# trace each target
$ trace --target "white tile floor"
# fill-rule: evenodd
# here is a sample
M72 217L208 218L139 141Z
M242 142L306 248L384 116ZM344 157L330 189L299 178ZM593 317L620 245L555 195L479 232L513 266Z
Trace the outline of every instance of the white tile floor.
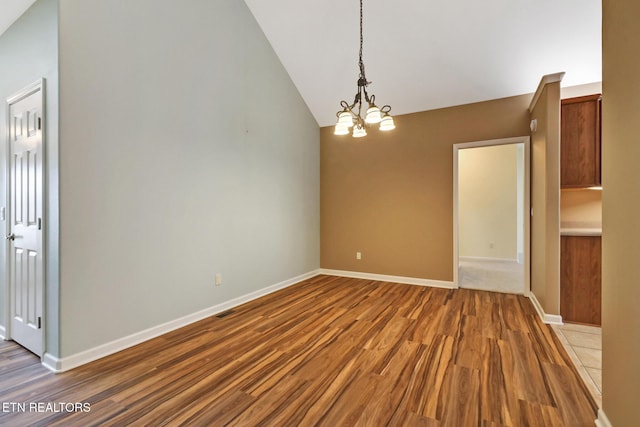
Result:
M601 328L593 326L566 323L560 326L556 325L552 325L553 329L570 357L583 380L589 389L599 407L602 405L602 349Z

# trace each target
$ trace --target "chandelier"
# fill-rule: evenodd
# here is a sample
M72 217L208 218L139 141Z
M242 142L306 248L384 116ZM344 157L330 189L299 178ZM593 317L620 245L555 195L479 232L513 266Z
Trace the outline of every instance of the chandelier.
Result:
M389 113L391 109L390 105L385 105L381 108L378 108L375 103L375 95L369 95L366 88L371 82L367 81L365 74L365 69L362 57L363 47L363 1L360 0L360 36L359 67L360 73L357 82L357 91L352 104L349 104L344 100L339 103L343 110L336 112L338 118L335 128L334 135L345 135L350 133L349 129L353 127L352 136L356 138L367 136L365 124L379 124L380 131L388 131L394 129L395 125L392 117ZM364 120L362 117L362 104L363 100L368 103L368 107L366 111Z

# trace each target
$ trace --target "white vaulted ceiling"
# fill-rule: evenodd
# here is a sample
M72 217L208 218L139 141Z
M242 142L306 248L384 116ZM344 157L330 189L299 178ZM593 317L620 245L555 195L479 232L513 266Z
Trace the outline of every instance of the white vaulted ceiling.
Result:
M601 81L601 0L364 0L364 60L367 78L372 82L368 91L375 94L377 105L390 104L394 114L402 114L534 92L543 74L566 71L562 87ZM359 0L244 0L250 9L321 127L334 124L340 100L352 101L356 88L359 39Z
M3 33L37 0L0 0L0 35Z
M601 81L601 0L364 0L364 61L368 79L373 82L369 87L379 105L390 104L394 114L408 113L534 92L542 75L565 70L564 87ZM359 39L359 0L245 0L320 126L333 125L340 100L352 101L356 88ZM0 0L0 35L4 32L35 0Z

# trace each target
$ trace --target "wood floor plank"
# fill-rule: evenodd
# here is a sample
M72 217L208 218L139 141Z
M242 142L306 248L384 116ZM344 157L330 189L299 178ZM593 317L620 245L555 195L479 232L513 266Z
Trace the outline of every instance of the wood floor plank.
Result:
M446 379L447 372L452 363L454 338L441 335L437 335L431 345L427 346L421 346L419 360L416 365L419 369L407 388L410 394L410 398L407 405L408 410L428 418L440 420L442 415L442 409L439 405L440 401L440 397L443 392L443 385Z
M399 392L398 383L407 384L413 372L413 368L412 363L421 344L402 340L402 344L394 347L393 353L385 367L379 374L382 378L374 393L368 400L356 424L361 426L384 425L389 425L391 420L397 412L403 412L402 404L408 397L406 392Z
M482 399L481 404L481 416L482 420L499 425L514 425L514 420L518 418L511 409L516 402L515 398L510 399L509 380L510 371L504 366L511 363L510 359L505 358L502 352L505 346L500 347L500 341L490 338L486 338L485 355L481 372L481 396L492 396L492 399Z
M511 352L514 356L515 365L513 371L515 379L515 387L518 393L519 398L526 401L555 406L555 402L554 397L549 388L548 382L542 370L541 362L534 351L530 336L527 332L512 330L508 332Z
M593 421L589 410L591 407L591 402L586 400L575 400L569 398L573 391L575 374L570 367L547 363L542 363L542 367L549 384L550 389L555 398L557 411L553 412L559 416L556 418L565 420L572 419L576 425L587 425Z
M190 404L178 413L168 423L168 419L165 424L170 425L191 425L204 426L227 425L234 419L247 410L247 408L255 402L255 398L237 390L217 399L202 398L197 400Z
M355 425L364 411L367 404L371 398L376 392L383 380L379 375L371 373L362 373L362 375L355 376L341 391L337 399L334 400L332 405L325 409L323 416L318 420L321 424L329 426L348 425Z
M456 341L455 345L457 349L455 356L455 363L459 366L463 366L474 369L480 369L483 364L483 360L485 356L487 340L482 336L477 317L468 315L463 315L461 319L460 335L456 337Z
M113 355L62 374L53 375L39 365L39 360L12 342L0 342L0 402L84 402L91 405L91 412L0 412L0 425L85 426L93 425L296 426L333 425L462 426L592 426L596 415L596 406L549 326L541 323L527 297L462 289L452 290L320 275L237 307L226 318L211 317Z
M443 426L452 426L475 425L480 424L480 383L478 370L456 365L452 363L449 367L448 372L439 403L439 411Z

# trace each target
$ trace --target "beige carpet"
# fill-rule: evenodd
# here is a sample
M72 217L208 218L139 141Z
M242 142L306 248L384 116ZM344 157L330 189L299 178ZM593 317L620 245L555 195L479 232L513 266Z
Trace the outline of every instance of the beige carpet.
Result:
M463 288L518 294L524 294L524 264L519 264L515 261L502 261L461 259L459 263L459 286Z

